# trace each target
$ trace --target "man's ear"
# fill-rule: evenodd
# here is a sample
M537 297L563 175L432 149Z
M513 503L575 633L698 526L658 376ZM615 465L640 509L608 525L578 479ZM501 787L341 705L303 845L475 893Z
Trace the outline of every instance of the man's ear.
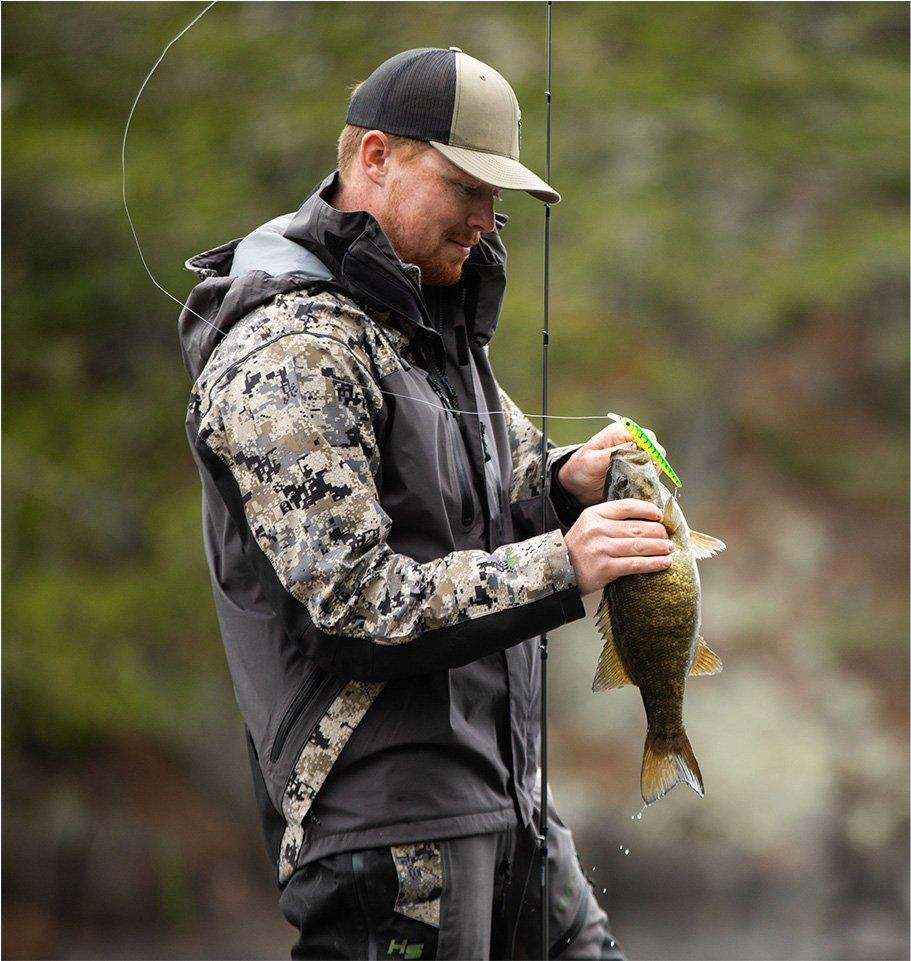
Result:
M359 161L363 172L372 183L381 188L385 185L389 170L391 151L391 145L386 134L378 130L369 130L362 138L359 153Z

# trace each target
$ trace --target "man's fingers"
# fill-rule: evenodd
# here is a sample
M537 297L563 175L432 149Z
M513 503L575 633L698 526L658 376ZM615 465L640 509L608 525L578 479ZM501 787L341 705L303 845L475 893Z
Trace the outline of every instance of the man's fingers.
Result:
M601 503L588 508L599 516L609 519L620 520L634 518L652 521L660 521L663 515L661 510L657 506L650 502L632 498L624 498Z
M612 423L602 429L590 439L587 446L593 449L597 450L632 441L632 437L626 428L622 424L616 423Z
M622 424L613 424L604 428L590 439L587 446L594 452L602 453L609 449L619 449L620 445L629 444L633 447L637 446L633 440L631 435ZM662 454L666 457L666 450L657 440L655 433L651 430L643 427L643 431Z
M633 520L629 521L606 521L605 526L605 531L610 537L619 538L659 538L663 539L668 537L668 533L663 524L648 521Z
M674 550L674 545L669 539L656 537L626 538L610 537L605 539L605 548L610 557L621 558L641 556L658 556L665 557Z
M600 468L606 470L609 465L612 455L618 451L635 449L637 445L633 441L617 443L612 446L592 451L591 456L600 458L602 463Z
M663 556L640 556L620 558L613 560L612 565L616 577L637 573L649 573L667 570L672 564L674 560L673 554Z

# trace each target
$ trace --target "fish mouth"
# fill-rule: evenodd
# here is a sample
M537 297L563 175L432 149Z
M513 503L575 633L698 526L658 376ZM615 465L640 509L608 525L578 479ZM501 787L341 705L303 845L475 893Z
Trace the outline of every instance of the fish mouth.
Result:
M655 493L654 484L650 483L651 475L655 473L654 465L646 452L639 448L629 451L619 451L611 457L610 466L605 478L604 493L604 500L628 498L653 501Z
M631 464L640 465L644 465L649 463L650 459L647 453L639 447L633 450L618 451L611 459L611 464L623 460Z

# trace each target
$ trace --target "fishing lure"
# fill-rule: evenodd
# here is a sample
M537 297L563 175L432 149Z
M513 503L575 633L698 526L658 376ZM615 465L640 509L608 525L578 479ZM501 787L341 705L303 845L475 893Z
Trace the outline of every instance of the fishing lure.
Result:
M677 488L683 487L682 481L666 459L639 424L629 418L618 415L614 413L607 414L611 419L624 425L629 432L637 446L648 454L652 460L669 478Z

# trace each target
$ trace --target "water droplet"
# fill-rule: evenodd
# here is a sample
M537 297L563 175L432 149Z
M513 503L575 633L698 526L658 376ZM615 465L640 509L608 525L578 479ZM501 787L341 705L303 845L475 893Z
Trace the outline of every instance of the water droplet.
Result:
M625 856L629 855L630 851L629 848L625 848L623 852Z
M605 894L607 890L606 887L602 889L602 893Z

